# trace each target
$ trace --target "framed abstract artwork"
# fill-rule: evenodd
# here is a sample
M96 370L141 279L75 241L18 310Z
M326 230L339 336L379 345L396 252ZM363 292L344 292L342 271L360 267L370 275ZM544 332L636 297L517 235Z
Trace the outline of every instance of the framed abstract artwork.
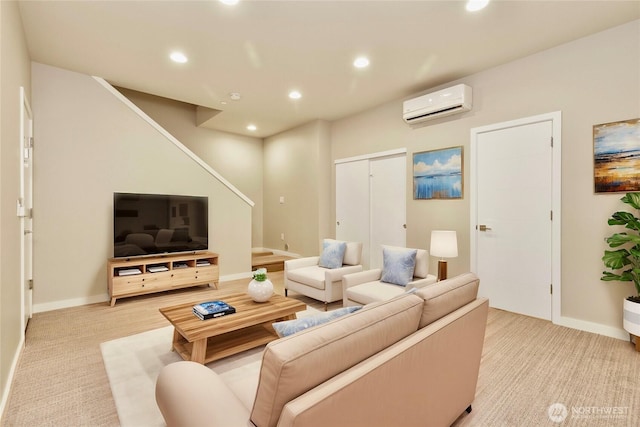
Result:
M463 146L449 148L422 152L414 153L413 158L413 187L414 199L418 200L441 199L461 199L463 196Z
M593 126L594 162L594 185L595 193L640 191L640 118L629 120L601 124Z

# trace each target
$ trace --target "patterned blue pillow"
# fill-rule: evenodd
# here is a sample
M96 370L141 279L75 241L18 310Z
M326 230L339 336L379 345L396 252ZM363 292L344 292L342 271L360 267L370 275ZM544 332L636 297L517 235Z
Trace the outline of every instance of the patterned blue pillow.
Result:
M383 269L380 281L402 286L406 286L413 278L415 266L417 250L415 249L394 249L385 247L383 250Z
M342 316L359 310L362 306L351 306L311 316L304 317L297 319L273 323L272 325L279 337L284 337L311 327L322 324Z
M319 260L318 266L326 268L333 269L342 267L343 263L344 256L346 249L346 242L339 241L327 239L325 239L323 243L323 250Z

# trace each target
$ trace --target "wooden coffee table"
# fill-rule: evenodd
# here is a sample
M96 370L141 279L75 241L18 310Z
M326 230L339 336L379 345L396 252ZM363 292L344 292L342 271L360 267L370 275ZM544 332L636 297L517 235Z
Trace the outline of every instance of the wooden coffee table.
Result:
M278 338L270 323L278 321L296 319L295 313L306 309L306 304L290 298L275 294L266 302L255 303L248 294L232 294L219 298L236 309L236 313L206 320L201 320L194 315L192 311L194 305L202 301L161 308L159 310L169 321L174 327L172 348L184 359L204 364L265 344Z

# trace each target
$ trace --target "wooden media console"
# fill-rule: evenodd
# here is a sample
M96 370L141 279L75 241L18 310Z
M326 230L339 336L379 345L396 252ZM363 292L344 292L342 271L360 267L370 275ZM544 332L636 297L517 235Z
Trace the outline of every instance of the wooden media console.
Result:
M108 286L111 306L114 306L117 299L122 298L206 284L217 288L219 277L218 254L210 252L134 258L112 258L108 260Z

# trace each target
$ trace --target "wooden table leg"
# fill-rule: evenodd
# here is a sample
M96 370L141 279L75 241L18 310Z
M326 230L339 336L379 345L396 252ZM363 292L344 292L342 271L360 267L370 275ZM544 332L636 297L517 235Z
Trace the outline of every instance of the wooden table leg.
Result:
M178 330L174 328L172 343L172 346L171 350L173 351L177 351L177 347L176 344L179 343L182 338L182 337L178 331Z
M206 357L207 339L205 338L193 342L192 349L191 357L191 361L198 362L196 363L204 364L205 358Z

